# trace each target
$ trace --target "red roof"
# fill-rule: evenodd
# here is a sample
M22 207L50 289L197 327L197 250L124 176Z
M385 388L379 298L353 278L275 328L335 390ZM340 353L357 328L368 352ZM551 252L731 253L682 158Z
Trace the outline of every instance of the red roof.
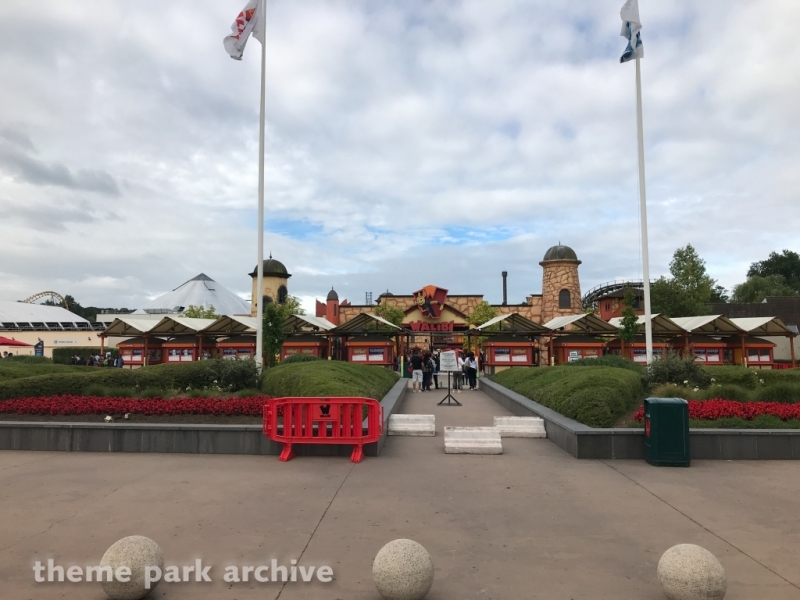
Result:
M0 336L0 346L10 346L25 347L29 347L33 345L23 342L4 337Z

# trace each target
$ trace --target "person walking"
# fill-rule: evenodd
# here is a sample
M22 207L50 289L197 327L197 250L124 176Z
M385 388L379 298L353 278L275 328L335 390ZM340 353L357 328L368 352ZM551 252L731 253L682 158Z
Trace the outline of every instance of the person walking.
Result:
M435 389L439 389L439 381L440 359L438 350L433 356L434 364L433 377L435 385Z
M433 372L434 366L430 353L425 353L423 356L423 383L422 387L423 391L430 391Z
M460 393L462 386L463 382L463 378L466 371L466 364L464 358L463 352L457 351L457 359L458 371L453 373L454 388L458 394Z
M414 393L418 393L422 391L423 377L423 358L417 348L412 353L410 362L412 373L412 389Z
M469 387L470 391L474 391L477 386L477 375L478 363L476 360L474 353L470 352L468 355L466 362L467 371L467 375L469 383Z

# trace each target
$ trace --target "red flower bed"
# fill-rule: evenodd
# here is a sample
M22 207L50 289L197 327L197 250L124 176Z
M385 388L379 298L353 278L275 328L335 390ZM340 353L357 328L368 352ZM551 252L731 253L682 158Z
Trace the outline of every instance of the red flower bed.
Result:
M800 404L786 404L771 402L743 402L718 399L699 401L688 400L690 419L711 420L728 417L736 417L749 420L764 414L778 417L782 420L800 419ZM644 407L642 406L633 416L634 421L644 421Z
M219 398L177 398L168 400L160 398L147 399L137 398L117 398L90 396L60 395L57 396L24 398L0 402L0 413L11 413L35 415L67 415L98 414L111 415L115 414L134 413L145 415L180 415L184 414L207 415L222 415L259 416L263 414L263 407L270 397L266 396Z

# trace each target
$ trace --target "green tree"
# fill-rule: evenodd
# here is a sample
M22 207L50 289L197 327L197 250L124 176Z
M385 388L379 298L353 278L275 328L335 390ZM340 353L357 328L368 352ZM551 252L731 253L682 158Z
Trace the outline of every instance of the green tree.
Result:
M265 305L263 309L262 352L266 365L270 367L276 365L285 337L284 325L286 318L294 314L304 315L305 311L302 307L298 298L294 296L288 296L286 302L282 304L271 302Z
M405 316L403 311L397 306L388 304L384 297L374 311L374 314L384 319L397 326L400 326Z
M474 310L466 319L468 325L477 326L481 325L498 316L498 310L494 307L484 300L477 304Z
M498 316L498 310L490 305L487 301L481 301L467 318L466 321L468 325L475 327L479 326ZM488 338L487 336L477 336L476 341L476 347L480 347ZM470 340L469 336L465 336L463 343L463 348L467 350L470 346ZM499 329L499 324L495 324L490 326L487 330L494 331Z
M715 285L712 290L710 301L712 303L728 303L729 297L727 291L723 286L719 285Z
M748 278L756 276L762 277L766 277L778 275L783 277L786 285L800 293L800 255L796 252L785 249L779 254L774 251L770 253L769 257L765 260L752 263L747 273Z
M747 303L759 303L769 296L797 296L798 292L789 285L783 276L779 275L760 276L756 275L748 278L746 282L734 286L732 298L734 302Z
M633 342L639 330L639 326L638 317L633 308L635 300L635 296L633 291L630 286L626 286L624 298L622 303L625 307L622 312L621 325L618 336L622 341L628 344Z
M710 301L715 291L716 281L707 274L704 260L700 258L693 246L689 243L686 247L677 249L670 264L671 279L662 277L655 281L651 287L651 301L653 313L665 314L671 317L694 316L703 314L705 305Z
M192 318L211 319L215 319L219 317L214 306L210 304L208 308L202 305L198 306L193 305L189 305L182 314L183 317Z

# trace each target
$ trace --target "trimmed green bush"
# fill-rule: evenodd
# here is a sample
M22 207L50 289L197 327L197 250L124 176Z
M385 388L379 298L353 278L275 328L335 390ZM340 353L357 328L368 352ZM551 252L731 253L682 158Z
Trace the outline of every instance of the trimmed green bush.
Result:
M83 371L87 368L82 367L63 365L58 365L51 362L34 362L0 359L0 382L40 375L56 373L70 373Z
M629 369L638 373L644 376L647 370L641 365L635 362L616 355L606 355L595 358L585 358L566 363L564 366L577 367L587 366L592 367L602 366Z
M647 368L647 378L650 386L671 383L693 387L706 388L711 382L711 377L691 356L681 357L677 353L670 351L664 357L655 359Z
M552 367L521 367L505 370L492 377L493 381L577 421L592 427L612 427L619 418L643 401L645 392L641 376L632 369L597 366L575 369L565 366Z
M747 388L733 384L723 383L725 384L714 384L699 394L697 399L716 399L733 400L742 402L746 402L753 399L753 394Z
M183 364L166 364L134 369L74 367L55 365L49 367L61 367L70 371L0 381L0 400L5 399L66 394L87 395L87 390L95 386L106 388L125 388L134 390L187 391L194 389L209 389L218 393L233 392L258 386L258 373L255 361L205 360Z
M800 386L800 369L770 370L753 369L740 366L716 366L703 368L717 384L733 384L753 390L761 386L789 382Z
M53 364L53 360L50 358L42 356L24 355L10 355L1 359L0 360L8 360L13 361L18 363L41 364Z
M53 363L71 365L72 356L77 355L85 357L92 356L101 355L101 348L98 346L90 347L62 347L53 349ZM119 355L118 349L108 347L103 350L102 356L104 357L106 352L111 352L112 357L115 358Z
M291 396L348 396L373 398L379 400L385 396L398 380L398 375L384 367L363 365L338 361L312 361L280 364L267 370L263 378L261 389L265 394L276 397Z
M753 399L758 401L777 402L791 404L800 402L800 385L789 382L779 382L757 387L752 393Z
M296 355L291 355L282 360L280 364L289 364L301 362L309 362L314 361L321 360L321 358L316 356L310 355L306 355L298 354Z

